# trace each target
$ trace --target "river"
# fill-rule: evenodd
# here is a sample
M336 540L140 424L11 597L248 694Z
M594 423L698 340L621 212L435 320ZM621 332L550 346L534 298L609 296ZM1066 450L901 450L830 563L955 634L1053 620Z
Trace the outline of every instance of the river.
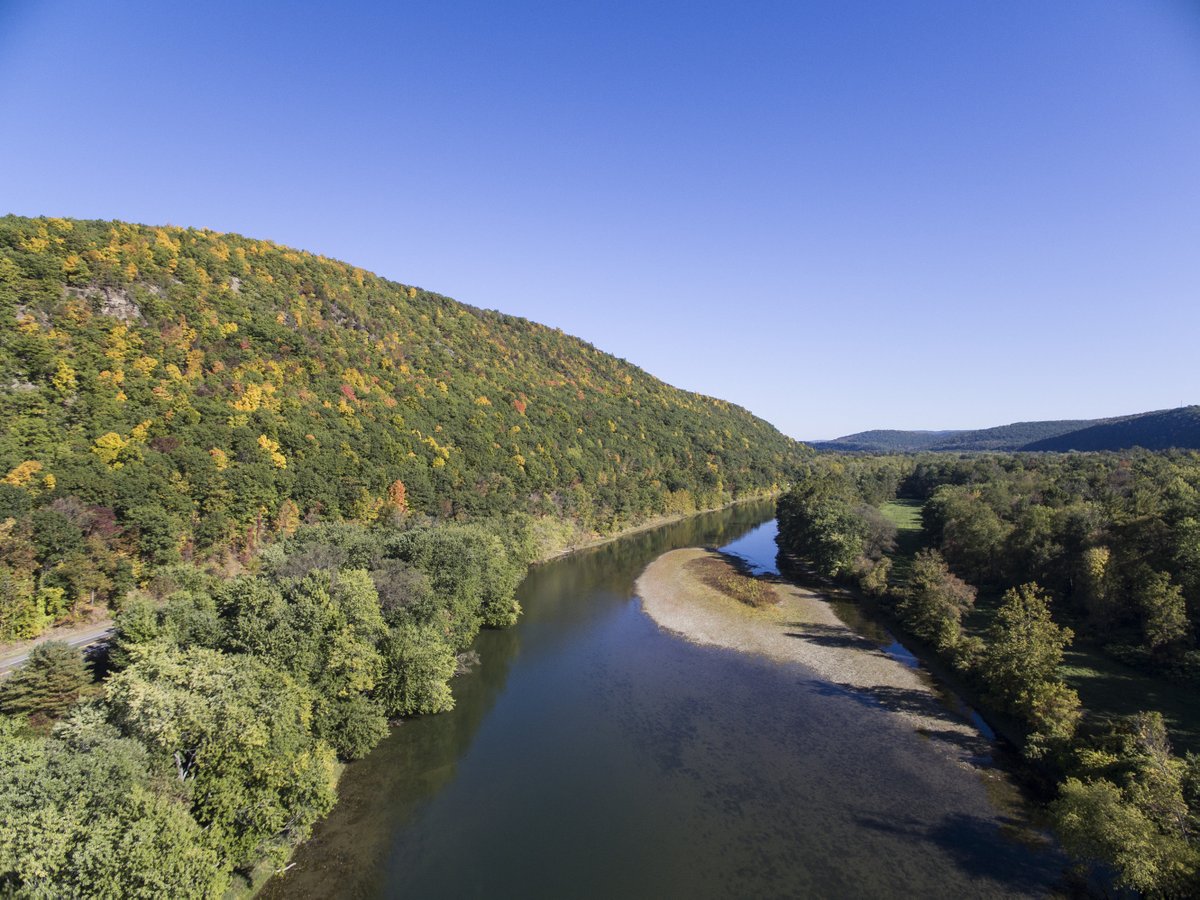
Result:
M666 550L690 546L726 547L762 572L775 572L772 505L747 504L635 535L534 568L519 590L524 615L514 628L480 634L478 668L453 682L457 706L452 712L406 721L367 758L346 769L337 807L295 855L293 869L268 884L263 896L275 898L378 897L455 898L962 897L1050 894L1063 867L1059 856L1021 832L980 773L931 750L927 740L882 711L798 668L695 645L659 629L642 611L632 586L643 567Z

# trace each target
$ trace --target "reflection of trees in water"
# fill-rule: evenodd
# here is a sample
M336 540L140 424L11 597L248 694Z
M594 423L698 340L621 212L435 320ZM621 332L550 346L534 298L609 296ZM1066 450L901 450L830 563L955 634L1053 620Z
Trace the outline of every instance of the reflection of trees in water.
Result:
M383 862L394 835L423 804L454 779L457 763L468 749L479 726L503 688L520 643L516 629L483 631L473 646L480 656L480 664L467 674L451 681L456 705L451 712L403 721L368 757L347 767L339 785L339 802L329 817L317 825L312 840L299 848L292 859L296 866L285 876L272 880L259 896L266 898L378 896L381 886L377 880L387 872Z
M623 598L632 594L635 581L645 567L662 554L674 549L694 546L719 547L734 542L774 516L774 502L769 500L742 504L719 511L696 516L659 528L633 534L612 542L536 567L525 580L518 594L527 614L536 619L543 619L551 612L557 616L560 607L572 605L580 596L596 591L606 592Z
M478 728L504 688L523 636L521 623L511 629L482 631L472 648L480 654L480 666L452 682L456 708L450 712L406 721L366 758L349 766L339 785L339 802L329 817L316 827L313 838L296 852L288 875L272 880L259 896L266 898L378 896L387 870L384 861L396 833L432 798L455 778L457 764L471 746ZM773 516L773 501L744 504L633 535L534 568L519 588L518 598L525 609L524 622L554 622L558 636L584 624L603 610L594 600L605 593L622 602L631 595L636 578L651 561L669 550L690 546L721 546L736 540Z

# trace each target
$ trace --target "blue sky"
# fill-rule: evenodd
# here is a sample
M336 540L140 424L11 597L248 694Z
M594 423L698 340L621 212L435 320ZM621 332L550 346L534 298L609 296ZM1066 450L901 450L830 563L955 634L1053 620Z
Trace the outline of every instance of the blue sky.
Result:
M0 211L190 225L251 234L351 261L391 278L564 328L678 386L737 401L798 438L821 438L873 427L970 428L1027 419L1101 416L1200 402L1200 3L1179 0L947 2L686 2L100 3L0 0Z

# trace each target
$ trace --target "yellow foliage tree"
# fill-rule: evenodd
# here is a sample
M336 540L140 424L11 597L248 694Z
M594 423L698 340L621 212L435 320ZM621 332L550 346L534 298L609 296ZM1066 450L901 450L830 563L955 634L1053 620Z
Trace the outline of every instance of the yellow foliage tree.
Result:
M58 364L55 372L51 379L54 386L61 395L68 395L74 392L77 383L76 378L76 372L64 361L60 360Z
M283 469L287 468L287 461L285 456L280 451L280 444L264 434L257 439L258 446L268 454L272 463L276 468Z
M299 526L300 520L300 512L296 503L289 498L280 505L275 518L275 531L286 536L291 536Z
M97 456L111 469L118 469L124 466L124 457L129 447L130 442L115 432L109 432L96 439L91 450Z
M52 491L56 484L55 476L48 473L42 475L44 468L41 462L30 460L22 463L13 468L3 479L3 483L16 487L25 489L35 493L42 489Z

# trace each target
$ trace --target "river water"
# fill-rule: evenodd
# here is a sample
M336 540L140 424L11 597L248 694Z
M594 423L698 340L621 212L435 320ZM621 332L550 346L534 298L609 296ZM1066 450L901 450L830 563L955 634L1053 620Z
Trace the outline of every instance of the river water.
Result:
M978 772L954 762L894 716L800 669L687 642L658 628L641 610L633 585L644 566L666 550L689 546L724 547L761 572L775 572L772 505L748 504L636 535L535 568L519 590L525 615L513 629L483 632L476 645L482 663L454 682L455 710L403 723L366 759L349 766L341 783L339 805L296 854L292 870L269 883L264 896L278 898L375 897L451 898L960 897L1042 895L1052 892L1063 865L1058 855L1021 835Z

